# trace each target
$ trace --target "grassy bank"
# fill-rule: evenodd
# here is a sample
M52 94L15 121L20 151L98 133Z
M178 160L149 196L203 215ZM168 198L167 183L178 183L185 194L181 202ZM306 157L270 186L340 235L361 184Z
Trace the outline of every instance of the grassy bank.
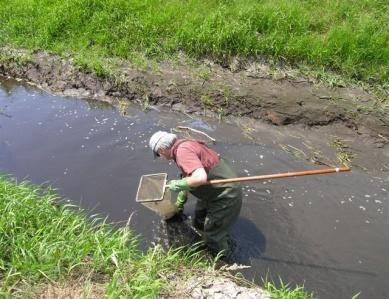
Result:
M156 298L158 294L174 294L175 290L171 285L172 277L185 281L185 278L211 269L213 265L205 261L200 254L188 249L178 249L165 252L158 247L151 248L146 254L138 250L138 238L126 227L116 228L97 219L88 217L81 209L68 204L61 204L61 200L52 190L32 185L27 182L18 183L13 179L0 175L0 297L33 297L47 291L48 286L65 286L69 288L79 288L78 293L88 298L88 294L94 293L95 297L123 298ZM304 299L312 297L300 287L292 288L284 284L277 288L274 283L266 281L265 286L275 298ZM99 294L95 293L99 288Z
M198 256L182 251L170 252L166 254L157 247L152 249L145 255L140 252L137 245L138 239L126 228L115 229L111 226L101 221L88 218L81 210L73 206L54 204L60 200L52 191L25 183L18 183L3 176L0 179L0 295L5 296L12 294L16 296L31 295L35 291L41 290L40 285L60 283L66 281L74 282L84 278L83 285L88 286L98 283L104 289L107 296L114 298L122 296L129 298L152 297L167 290L168 284L165 274L176 272L186 266L194 272L199 269L205 269L209 266L204 262L200 261Z
M208 56L218 59L225 59L232 55L249 56L263 55L272 59L307 65L317 69L333 70L348 78L379 83L386 86L388 82L389 58L389 7L385 0L338 1L298 0L263 1L249 0L202 1L112 0L70 0L66 1L52 0L24 0L12 1L0 0L0 44L31 48L41 48L58 53L71 52L87 56L92 54L98 57L118 57L131 60L136 52L148 57L165 58L182 50L188 55L198 58Z

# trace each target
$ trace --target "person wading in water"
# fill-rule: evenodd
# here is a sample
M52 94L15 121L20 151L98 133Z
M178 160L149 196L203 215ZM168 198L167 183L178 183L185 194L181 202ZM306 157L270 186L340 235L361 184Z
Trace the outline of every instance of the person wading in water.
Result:
M242 201L242 190L239 184L227 184L213 185L207 184L207 180L218 179L233 178L237 176L227 161L201 141L192 139L178 139L176 135L163 131L158 131L151 136L149 143L155 157L163 157L168 160L174 160L182 174L182 179L169 181L168 186L171 191L178 192L176 204L179 211L183 211L184 205L187 199L188 192L195 196L197 199L193 221L193 226L197 229L202 232L204 241L212 255L220 253L226 259L230 258L232 253L229 231L231 227L238 218L241 209Z

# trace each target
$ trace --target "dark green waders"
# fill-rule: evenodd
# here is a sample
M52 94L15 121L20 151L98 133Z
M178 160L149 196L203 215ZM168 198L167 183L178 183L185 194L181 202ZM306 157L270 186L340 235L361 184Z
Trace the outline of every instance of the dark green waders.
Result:
M224 256L228 257L232 253L229 243L229 231L234 222L238 219L242 204L242 194L241 185L233 184L203 185L189 192L198 198L195 209L195 213L193 221L194 227L204 232L204 241L212 253L216 254L223 250ZM208 172L208 180L216 179L233 178L237 176L226 160L221 157L219 163Z

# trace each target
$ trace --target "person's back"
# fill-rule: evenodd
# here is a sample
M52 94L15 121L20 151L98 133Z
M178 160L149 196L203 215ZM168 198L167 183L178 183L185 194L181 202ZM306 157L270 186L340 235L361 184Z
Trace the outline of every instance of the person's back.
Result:
M211 149L203 142L198 140L188 139L178 139L173 145L171 149L173 158L184 176L188 176L195 170L199 168L203 167L207 172L219 162L219 155L215 151Z

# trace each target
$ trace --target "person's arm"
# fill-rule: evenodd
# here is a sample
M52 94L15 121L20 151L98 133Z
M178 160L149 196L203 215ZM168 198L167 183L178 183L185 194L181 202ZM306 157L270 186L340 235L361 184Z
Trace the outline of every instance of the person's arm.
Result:
M188 188L196 187L205 184L207 181L207 174L204 168L198 168L189 176L182 179L181 180L181 181L185 181L185 186L186 184ZM188 194L186 190L180 190L178 194L176 202L176 206L178 209L178 211L182 212L184 208L184 204L186 203Z
M188 190L195 187L205 184L207 181L207 174L200 160L195 151L189 148L183 146L178 148L176 156L176 163L181 169L183 173L191 174L180 180L173 180L168 183L169 187L172 191L177 192L184 190Z
M207 181L207 174L204 168L199 168L194 171L193 172L190 176L186 177L187 182L190 188L191 187L196 187L202 185L204 185Z
M204 185L207 181L207 174L204 168L199 168L194 171L193 171L191 175L186 177L179 180L171 180L168 184L168 186L172 191L177 192L184 190L189 190L193 187L198 187L196 186Z

